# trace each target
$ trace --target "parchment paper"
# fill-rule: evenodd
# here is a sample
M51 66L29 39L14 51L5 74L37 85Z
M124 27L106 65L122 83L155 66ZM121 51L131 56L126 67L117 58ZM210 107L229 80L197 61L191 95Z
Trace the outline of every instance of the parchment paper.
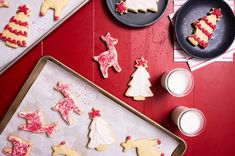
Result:
M73 10L79 6L84 2L88 0L70 0L67 6L62 10L62 13L59 21L54 21L54 11L52 10L48 10L47 14L45 16L41 17L39 15L40 9L42 4L44 0L9 0L10 6L9 8L1 8L0 11L0 32L3 32L5 25L8 24L11 17L16 15L16 11L17 11L19 5L24 4L26 4L30 6L32 10L32 12L29 18L28 46L26 47L20 47L16 49L6 46L4 41L0 40L0 71L12 61L25 51L31 45L56 25L56 24Z
M7 140L7 136L11 134L19 136L27 140L30 140L33 144L31 155L34 156L50 156L52 152L51 145L58 145L61 141L65 141L67 145L75 150L80 152L82 156L136 156L136 151L133 149L126 153L123 153L120 143L124 142L126 137L129 135L136 139L143 138L148 138L155 139L159 138L162 142L159 149L164 152L166 156L170 156L174 150L179 144L178 142L157 128L153 126L102 94L97 90L81 80L77 78L49 60L33 84L19 107L6 127L0 136L0 151L6 146L12 146ZM88 142L88 128L90 121L88 114L92 107L101 109L101 113L104 120L107 121L110 125L116 141L115 144L111 145L109 149L105 151L99 152L93 149L87 149L86 146ZM53 89L53 88L58 81L62 81L70 83L72 87L72 90L78 103L85 113L80 116L73 112L73 124L69 126L63 120L58 112L51 110L52 105L53 106L63 98L61 94ZM39 108L43 110L45 121L48 124L55 121L59 124L59 130L50 139L45 134L37 134L18 130L18 126L26 121L22 118L18 117L18 113L21 111L35 111Z

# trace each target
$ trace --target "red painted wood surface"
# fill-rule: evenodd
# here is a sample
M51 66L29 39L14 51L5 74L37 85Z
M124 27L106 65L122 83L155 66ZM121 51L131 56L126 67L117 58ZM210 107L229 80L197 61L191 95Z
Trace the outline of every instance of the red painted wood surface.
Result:
M194 90L187 96L182 98L175 98L168 94L160 85L160 77L164 72L177 67L188 68L186 63L173 63L173 41L172 43L173 32L172 27L167 16L173 9L173 3L171 0L165 15L155 24L146 28L138 29L129 28L121 24L112 17L107 8L104 0L96 0L90 2L38 45L0 77L0 119L1 119L41 56L50 55L56 58L90 80L143 113L176 134L183 138L187 142L188 148L185 156L206 156L211 155L215 156L219 155L227 156L234 155L235 151L235 135L234 131L235 127L235 105L235 98L234 94L235 90L235 84L234 80L235 74L235 62L223 63L214 63L207 66L194 72L195 84ZM207 119L207 123L205 131L199 136L192 138L186 137L181 134L173 124L170 118L170 114L173 108L178 105L198 108L203 111ZM143 55L149 62L147 69L151 76L152 89L155 95L153 98L148 98L143 102L137 102L124 96L131 75L135 70L133 61ZM100 36L105 34L109 31L112 36L118 38L119 42L116 47L119 55L119 60L120 64L123 69L122 73L117 73L112 69L109 70L109 78L105 80L102 77L97 63L92 61L92 57L106 50L104 43L100 40Z

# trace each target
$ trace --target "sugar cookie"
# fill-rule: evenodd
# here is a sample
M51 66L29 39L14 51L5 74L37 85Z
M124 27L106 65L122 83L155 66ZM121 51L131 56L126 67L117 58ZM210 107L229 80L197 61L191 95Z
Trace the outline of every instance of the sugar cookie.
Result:
M59 81L54 88L57 91L61 93L64 97L64 98L57 103L52 109L59 112L64 120L65 120L68 125L70 125L72 124L72 120L71 113L74 112L75 112L80 115L81 113L82 115L82 110L80 109L78 105L75 101L75 99L70 91L71 87L69 84L63 83Z
M156 146L161 144L161 141L158 139L145 139L133 140L131 136L128 136L125 142L120 145L123 147L123 152L127 152L129 150L133 148L136 148L138 156L164 156L164 153L160 152L156 147Z
M90 113L89 113L91 121L91 125L89 127L89 139L88 148L94 148L98 151L102 151L108 149L109 145L110 145L114 143L114 139L111 133L111 130L107 122L102 119L101 117L100 110L93 108L92 109Z
M118 57L117 52L115 46L118 42L118 39L112 38L109 32L105 35L107 36L101 36L101 38L106 44L108 48L108 50L104 52L97 56L94 56L93 59L99 63L101 72L104 78L108 78L108 68L113 66L114 68L117 72L121 72L121 68L118 63Z
M160 0L127 0L125 1L126 5L126 8L130 11L136 12L137 13L138 11L145 12L150 11L155 12L159 11L158 10L157 2Z
M54 146L52 147L53 151L52 156L62 155L69 156L82 156L75 151L67 147L66 146L64 141L59 144L60 145Z
M209 45L208 44L209 39L211 39L213 35L214 30L215 32L217 22L219 21L222 16L221 9L214 9L214 8L207 14L209 15L205 16L198 20L193 23L193 25L195 29L192 35L188 36L188 38L187 38L190 43L195 46L199 45L200 47L205 48Z
M44 16L48 10L49 9L53 9L55 13L54 14L54 20L58 20L60 18L62 9L68 4L69 0L44 0L44 2L42 4L40 12L40 16Z
M20 112L18 115L21 117L26 119L26 124L23 124L19 126L19 129L22 130L29 131L35 133L45 133L50 137L51 137L53 133L57 130L58 130L56 122L49 125L44 125L43 117L41 112L42 111L38 110L35 112Z
M148 67L147 64L149 62L142 57L141 58L136 60L136 65L134 66L138 69L131 75L132 79L129 83L128 82L129 87L125 94L125 95L129 97L133 97L134 100L139 100L137 101L144 100L145 100L145 97L152 97L153 95L152 91L150 90L151 84L149 80L150 76L146 69Z
M6 44L7 45L13 48L22 47L23 47L27 46L28 30L28 25L29 27L28 21L29 15L30 17L31 9L26 5L22 5L18 7L17 15L12 17L11 18L9 24L6 25L3 32L1 33L0 34L0 39L2 39Z
M18 137L12 135L8 137L8 139L12 144L14 146L10 147L6 147L3 149L3 153L8 156L29 156L32 144L33 143L24 140Z

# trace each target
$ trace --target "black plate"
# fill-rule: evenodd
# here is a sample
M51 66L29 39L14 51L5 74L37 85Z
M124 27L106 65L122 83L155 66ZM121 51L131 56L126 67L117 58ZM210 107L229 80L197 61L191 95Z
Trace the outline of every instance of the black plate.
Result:
M233 43L235 35L235 19L233 11L231 9L227 3L222 0L190 0L185 4L184 4L177 14L176 16L175 27L175 31L176 37L180 45L186 52L195 57L202 58L213 58L218 56L224 53L230 46ZM206 15L209 11L209 10L213 8L221 8L221 9L223 16L219 22L217 24L217 28L213 34L213 39L210 40L208 44L209 44L207 48L203 49L197 46L192 46L187 40L187 36L191 34L193 29L192 25L191 24L196 20Z
M158 20L164 13L166 9L168 4L168 0L159 0L159 2L157 2L158 6L158 12L154 13L153 12L141 13L143 12L134 13L130 11L128 11L128 13L121 15L117 12L115 11L116 7L116 3L120 2L120 0L106 0L107 5L110 11L115 18L122 23L129 26L134 27L143 27L148 26L152 24Z

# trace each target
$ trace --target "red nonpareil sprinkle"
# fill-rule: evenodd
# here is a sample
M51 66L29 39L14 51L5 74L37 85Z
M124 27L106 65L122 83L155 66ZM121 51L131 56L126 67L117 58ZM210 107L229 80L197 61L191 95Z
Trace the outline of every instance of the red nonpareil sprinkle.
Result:
M65 143L67 142L63 141L59 144L61 145L65 145Z
M131 140L132 137L131 136L127 136L127 140Z
M157 139L157 144L160 145L161 144L161 140Z

